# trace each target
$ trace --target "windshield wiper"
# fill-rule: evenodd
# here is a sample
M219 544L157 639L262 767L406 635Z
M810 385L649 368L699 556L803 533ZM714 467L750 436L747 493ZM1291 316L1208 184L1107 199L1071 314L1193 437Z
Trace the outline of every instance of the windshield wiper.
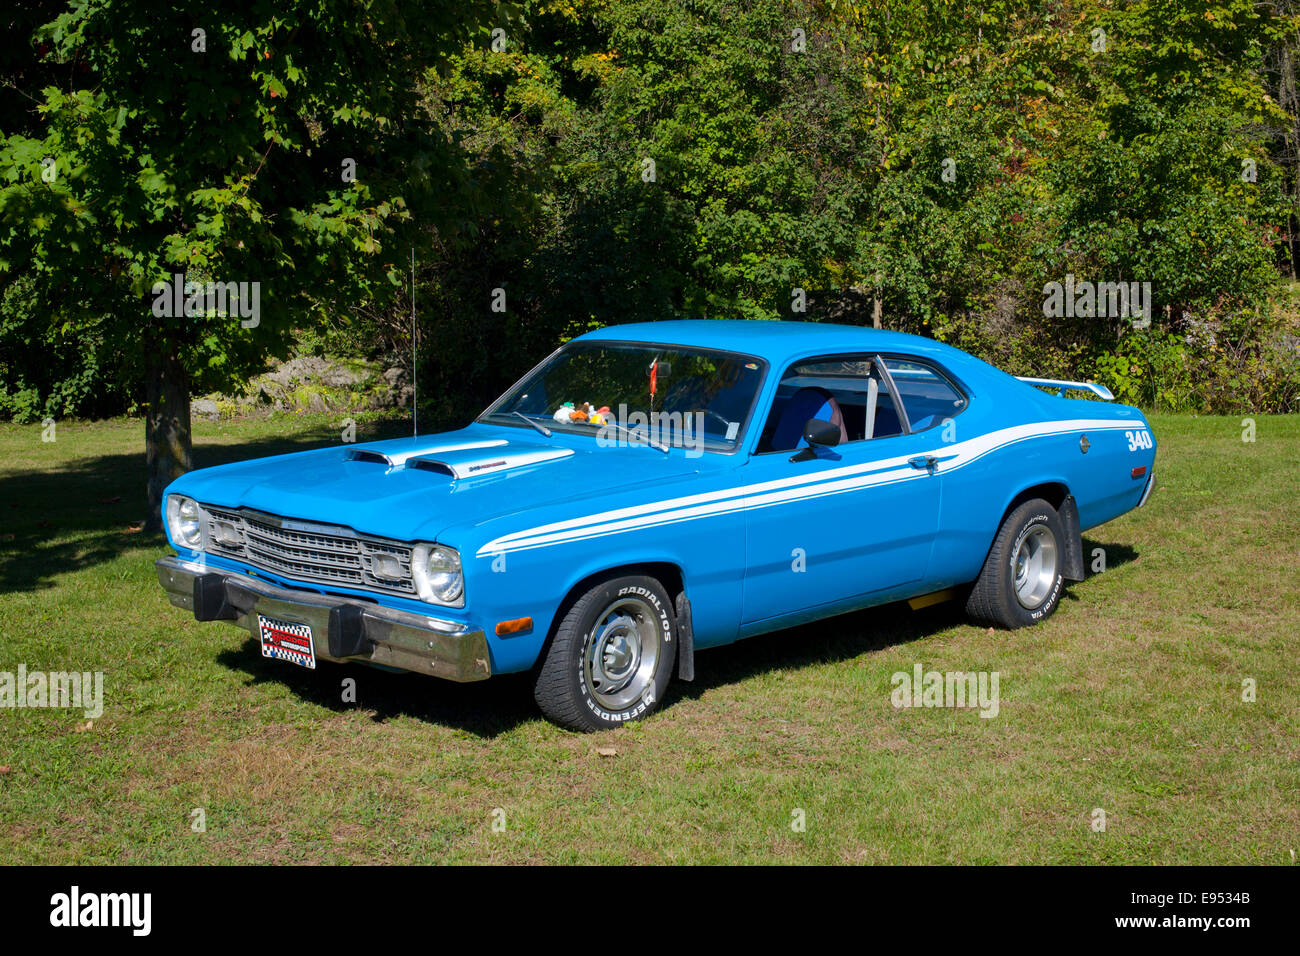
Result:
M635 443L642 444L646 444L659 450L666 454L670 451L669 447L651 438L647 435L639 434L615 422L607 422L602 428L606 427L616 429Z
M552 433L551 429L519 412L512 409L511 414L516 416L527 423L536 430L546 437L551 437Z

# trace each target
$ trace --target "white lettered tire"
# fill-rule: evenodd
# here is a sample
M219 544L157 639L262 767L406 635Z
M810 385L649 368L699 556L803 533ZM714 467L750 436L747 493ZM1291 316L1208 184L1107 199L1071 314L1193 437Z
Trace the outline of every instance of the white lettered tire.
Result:
M561 725L584 732L610 729L644 717L656 707L666 691L676 662L677 632L672 600L657 579L642 575L626 575L596 583L570 605L555 628L535 684L535 699L546 717Z
M974 618L1011 629L1038 623L1052 614L1058 606L1064 585L1065 532L1059 513L1046 501L1035 498L1023 502L1008 515L1001 526L967 602L966 611Z

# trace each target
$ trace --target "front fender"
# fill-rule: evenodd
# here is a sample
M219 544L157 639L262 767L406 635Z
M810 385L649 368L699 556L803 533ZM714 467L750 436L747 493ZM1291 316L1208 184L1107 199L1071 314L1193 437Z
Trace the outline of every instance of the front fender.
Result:
M534 666L559 613L568 596L583 591L597 578L648 566L667 567L679 578L691 604L695 648L732 642L738 636L743 572L743 515L735 513L700 517L669 524L640 526L604 536L565 541L525 550L473 556L467 563L467 602L476 620L482 621L493 651L495 672L517 672ZM533 629L525 634L498 637L493 629L497 621L533 617Z

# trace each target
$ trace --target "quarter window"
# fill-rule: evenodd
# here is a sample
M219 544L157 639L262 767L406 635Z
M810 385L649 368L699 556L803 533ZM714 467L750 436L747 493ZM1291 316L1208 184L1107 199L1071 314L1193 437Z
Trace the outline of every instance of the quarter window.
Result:
M966 400L953 384L935 368L917 361L895 358L883 359L901 399L912 432L919 432L939 425L965 408Z

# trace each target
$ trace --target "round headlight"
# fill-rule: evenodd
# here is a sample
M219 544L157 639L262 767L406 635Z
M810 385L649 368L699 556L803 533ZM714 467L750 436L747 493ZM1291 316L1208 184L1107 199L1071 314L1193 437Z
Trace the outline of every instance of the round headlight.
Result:
M412 576L421 600L452 606L459 606L463 603L464 583L459 554L453 549L437 545L417 545L412 552Z
M201 510L195 500L175 494L169 496L167 504L167 522L170 533L174 542L185 547L197 549L202 545L202 533Z

